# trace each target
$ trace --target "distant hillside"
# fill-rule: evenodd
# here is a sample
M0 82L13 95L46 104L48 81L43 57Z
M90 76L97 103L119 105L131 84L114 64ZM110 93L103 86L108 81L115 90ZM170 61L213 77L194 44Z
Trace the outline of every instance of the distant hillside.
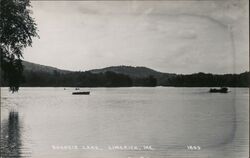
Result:
M166 77L175 75L176 74L163 73L146 67L142 67L138 66L137 67L129 66L113 66L109 67L105 67L107 68L89 70L88 72L90 72L94 74L100 73L113 72L115 73L127 75L133 78L142 78L150 76L153 76L157 78L162 77ZM25 61L23 61L24 69L24 71L42 72L47 73L54 73L54 71L57 71L59 73L65 73L74 72L72 71L62 70L54 67L37 64Z
M121 66L113 66L111 67L106 67L108 68L90 70L86 72L81 72L81 74L88 73L90 73L94 75L105 74L108 72L111 72L128 76L133 80L134 85L139 85L143 86L144 85L148 85L148 80L147 82L149 76L153 76L156 80L157 78L157 83L158 85L162 85L168 83L168 79L171 77L175 76L175 74L164 73L156 71L152 69L144 67ZM26 79L28 86L30 81L35 82L34 81L38 82L38 77L36 76L43 76L42 79L47 80L45 76L47 76L47 79L50 75L59 74L61 79L63 76L61 75L68 74L74 74L70 79L70 75L67 75L67 78L68 82L73 78L77 78L76 71L72 71L62 70L54 67L37 64L25 61L23 61L24 69L24 75ZM75 79L76 82L81 82L77 79ZM48 79L52 81L54 79ZM95 78L94 76L93 79Z
M95 73L104 73L108 71L109 71L122 74L128 75L132 77L146 77L151 75L154 76L158 76L164 74L162 73L149 68L143 67L124 66L110 66L112 67L107 67L102 69L98 69L90 70L90 72Z
M168 81L168 79L173 77L177 75L176 74L164 73L151 69L146 67L142 67L124 66L113 66L105 68L101 69L98 69L90 70L91 73L104 73L108 71L109 71L121 74L127 75L133 78L144 78L149 76L153 76L157 79L158 85L166 84Z
M199 73L183 75L181 74L177 74L163 73L149 68L143 67L121 66L114 66L101 69L96 69L84 72L63 70L53 67L41 65L24 61L23 60L24 70L24 83L20 86L37 87L35 86L42 87L119 87L142 86L146 86L150 87L159 86L191 87L219 87L223 86L230 87L248 87L250 82L250 73L246 72L238 74L225 74L221 75L206 73ZM8 86L8 84L1 80L1 86Z
M171 75L171 74L159 72L149 68L144 67L122 66L114 66L110 67L105 67L107 68L89 70L88 72L90 72L94 74L101 73L112 72L120 74L129 75L127 76L138 78L142 78L150 76L156 76L154 77L165 75ZM24 69L26 71L40 72L53 73L56 71L60 73L64 73L73 72L73 71L62 70L54 67L37 64L25 61L23 61Z
M151 75L154 76L158 76L166 73L162 73L149 68L143 67L141 67L137 66L139 67L127 66L110 66L112 67L107 67L102 69L98 69L90 70L90 72L95 73L104 73L108 71L109 71L122 74L128 75L132 77L146 77Z
M50 73L54 73L54 71L56 71L63 74L66 73L70 72L71 71L63 70L59 69L54 67L41 65L39 64L37 64L25 61L22 61L24 67L24 71L28 71L39 72Z

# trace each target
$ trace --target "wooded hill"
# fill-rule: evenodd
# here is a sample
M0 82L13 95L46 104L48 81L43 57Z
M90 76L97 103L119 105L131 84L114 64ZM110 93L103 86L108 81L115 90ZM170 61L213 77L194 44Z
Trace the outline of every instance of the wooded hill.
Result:
M114 66L101 69L96 69L82 72L78 71L71 71L63 70L52 67L36 64L23 61L24 69L24 78L23 82L21 86L35 87L39 86L40 87L119 87L142 86L165 86L188 87L220 87L224 86L229 87L248 87L250 82L249 81L249 77L250 73L246 72L239 74L225 74L221 75L208 73L198 73L185 75L181 74L162 73L149 68L143 67L121 66ZM4 86L8 86L8 85L1 80L1 85Z

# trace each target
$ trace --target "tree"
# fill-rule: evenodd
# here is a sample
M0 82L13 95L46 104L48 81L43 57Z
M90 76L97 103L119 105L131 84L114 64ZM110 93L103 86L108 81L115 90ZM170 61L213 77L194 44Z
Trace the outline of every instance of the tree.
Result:
M28 46L32 46L32 37L38 37L37 30L37 26L34 20L30 15L31 13L30 6L30 0L0 0L0 40L1 62L1 77L7 82L9 87L12 92L18 91L20 84L23 79L23 74L22 76L23 70L22 59L23 49Z

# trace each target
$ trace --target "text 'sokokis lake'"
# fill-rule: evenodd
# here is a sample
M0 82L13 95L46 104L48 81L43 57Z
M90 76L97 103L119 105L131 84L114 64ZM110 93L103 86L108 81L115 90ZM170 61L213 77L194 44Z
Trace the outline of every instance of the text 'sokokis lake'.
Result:
M80 157L89 158L138 158L142 157L147 158L184 158L188 157L199 158L217 157L234 158L242 158L248 156L248 121L249 113L248 100L249 93L248 88L229 88L230 92L225 94L221 93L209 93L209 88L184 88L162 87L140 88L142 87L118 88L81 88L81 90L90 91L90 95L72 95L74 88L65 88L21 88L18 93L10 94L7 88L1 88L1 156L6 157L20 157L51 158L59 157L62 158L72 157L76 158Z

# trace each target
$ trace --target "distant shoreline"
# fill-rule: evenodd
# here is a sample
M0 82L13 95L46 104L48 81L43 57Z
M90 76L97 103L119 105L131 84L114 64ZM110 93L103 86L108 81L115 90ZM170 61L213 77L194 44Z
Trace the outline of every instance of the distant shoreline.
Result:
M109 89L114 88L222 88L218 86L216 87L217 86L211 87L204 86L202 87L182 87L178 86L180 87L174 86L161 86L149 87L143 86L145 87L141 86L137 86L123 87L61 87L45 86L32 86L34 87L26 86L21 86L20 89L23 88L69 88L73 89L78 88L84 88L82 89L87 88L111 88ZM250 87L227 87L230 88L250 88ZM6 89L10 87L8 87L4 86L6 87L0 87L1 88L2 88Z
M205 73L201 72L192 74L183 74L165 73L161 72L145 67L119 66L114 66L105 68L82 72L82 71L75 72L62 70L55 68L36 64L27 62L23 62L24 66L23 74L24 78L20 86L23 87L90 87L88 88L99 87L154 87L158 86L171 87L249 87L250 83L250 72L247 71L239 74L217 74ZM8 83L1 79L1 87L8 87Z

